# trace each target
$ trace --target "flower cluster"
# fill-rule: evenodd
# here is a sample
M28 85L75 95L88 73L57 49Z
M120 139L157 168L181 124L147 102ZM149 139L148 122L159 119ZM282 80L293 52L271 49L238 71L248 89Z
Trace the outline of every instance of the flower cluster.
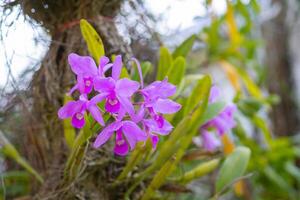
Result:
M236 124L234 118L234 113L236 110L236 106L233 104L229 104L225 106L225 107L217 116L210 120L208 122L201 126L200 130L202 139L202 142L205 149L209 151L214 151L219 145L220 147L220 141L212 131L212 130L217 132L216 133L220 136L229 131L236 126ZM213 85L211 89L209 99L209 103L213 103L217 101L219 99L220 95L220 90L217 86Z
M60 119L71 118L72 125L76 128L82 128L85 123L85 113L91 114L95 121L104 127L97 137L93 145L96 149L106 143L115 134L115 145L114 152L118 155L126 155L130 150L134 149L137 142L142 141L151 140L154 149L159 141L158 135L165 135L169 134L173 127L163 116L163 114L169 114L177 112L182 106L168 98L176 93L176 87L168 82L167 79L160 81L156 81L144 87L142 74L140 66L137 60L133 58L137 65L140 77L140 83L126 78L120 78L122 67L122 58L120 55L116 56L112 64L108 58L104 56L100 58L98 68L93 59L88 56L82 56L72 53L67 57L72 71L76 74L77 82L74 87L69 91L70 96L75 90L79 91L80 95L78 100L69 102L58 110L58 115ZM113 121L106 126L103 117L103 113L109 113ZM98 106L99 102L105 102L103 110ZM138 102L133 101L135 95L140 97ZM106 72L111 69L111 76L106 76Z

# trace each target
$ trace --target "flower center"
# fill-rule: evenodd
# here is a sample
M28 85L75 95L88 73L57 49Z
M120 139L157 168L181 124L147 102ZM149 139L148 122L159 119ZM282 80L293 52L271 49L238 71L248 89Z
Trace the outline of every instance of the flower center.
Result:
M119 102L118 101L115 97L114 99L110 99L108 100L110 105L115 105Z
M75 117L79 120L83 119L84 115L81 113L76 113Z
M125 140L123 139L121 139L116 142L118 146L120 146L124 144L125 142Z
M85 83L86 86L90 86L91 85L91 81L89 80L88 79Z

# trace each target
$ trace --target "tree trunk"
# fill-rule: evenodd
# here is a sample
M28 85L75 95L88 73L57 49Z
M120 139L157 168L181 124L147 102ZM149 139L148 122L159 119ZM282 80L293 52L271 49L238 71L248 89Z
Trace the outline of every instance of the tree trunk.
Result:
M299 129L300 120L299 119L297 107L295 101L295 87L292 74L292 66L290 62L289 49L288 43L289 39L289 31L286 22L286 17L288 9L288 1L277 0L273 0L272 3L275 3L281 6L280 13L276 17L264 23L262 29L264 38L266 42L266 58L265 62L268 68L268 78L267 78L269 90L272 93L280 95L281 100L279 104L275 106L271 114L271 117L274 129L274 133L278 136L290 135L294 135Z
M75 199L75 197L81 199L118 199L118 192L112 192L107 188L107 184L112 178L118 174L125 161L112 158L111 150L105 151L105 149L97 150L89 149L84 159L84 165L86 169L82 172L80 177L69 186L62 188L61 182L64 164L66 163L67 149L64 141L62 123L57 116L57 111L63 104L63 99L66 92L75 83L75 76L71 72L70 67L67 62L68 53L75 52L81 55L88 55L87 47L82 37L78 24L53 35L50 47L42 63L41 67L34 75L32 82L33 110L34 123L31 120L30 124L34 124L28 133L25 143L29 153L28 157L33 166L42 174L46 181L39 189L38 187L33 191L40 191L35 199ZM97 17L92 24L101 37L105 46L107 56L114 54L122 54L125 59L131 57L131 52L130 47L126 45L120 36L113 20L102 17ZM119 192L122 192L121 187Z

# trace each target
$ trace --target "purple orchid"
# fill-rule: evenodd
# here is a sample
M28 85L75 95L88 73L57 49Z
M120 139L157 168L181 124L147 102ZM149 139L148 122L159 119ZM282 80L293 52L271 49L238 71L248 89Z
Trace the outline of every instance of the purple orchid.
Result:
M95 120L104 127L104 122L101 111L97 104L105 100L104 110L109 113L116 121L111 123L102 130L97 137L93 146L96 148L100 147L110 139L115 132L115 146L114 150L115 154L123 156L127 154L130 150L134 149L137 142L141 141L145 142L148 138L151 140L153 148L155 149L159 140L158 135L168 135L174 127L163 117L163 114L171 114L177 112L182 106L168 98L176 93L176 86L168 83L167 79L160 81L156 81L144 88L142 72L140 65L137 59L131 58L136 64L140 78L140 84L127 78L120 79L122 67L122 59L121 55L117 55L113 63L109 63L109 59L104 56L100 58L98 69L92 57L86 56L81 56L73 53L69 55L68 60L72 70L77 75L77 84L70 90L69 95L78 89L81 94L78 101L71 101L59 109L58 114L59 118L63 119L67 118L71 118L72 125L76 128L82 128L85 123L84 116L86 112L90 113ZM132 96L137 92L141 92L143 101L135 103L132 100ZM96 95L89 100L87 96L95 89ZM110 78L105 76L105 72L112 67ZM135 108L139 109L136 115ZM132 120L128 120L128 114ZM139 126L143 126L143 131ZM139 90L140 86L143 89Z
M58 114L59 118L62 119L71 118L71 122L74 128L81 128L84 126L85 122L84 115L87 109L93 117L97 122L103 126L105 125L101 112L97 106L97 103L101 101L105 98L102 94L99 94L94 97L90 100L87 99L86 95L81 95L78 101L71 101L59 109Z
M94 83L94 78L98 76L102 77L104 76L104 72L109 69L112 65L113 64L109 64L109 58L108 58L104 56L100 58L100 63L98 69L94 61L91 57L87 56L80 56L74 53L70 53L68 57L68 61L71 67L71 69L77 76L77 84L70 90L69 94L72 94L75 90L79 90L81 94L88 94L92 91Z
M97 137L93 145L96 148L100 147L109 140L112 136L114 132L116 133L115 142L115 146L114 150L115 154L123 156L127 154L129 150L129 146L132 151L134 149L137 142L142 141L146 141L147 137L146 133L141 130L138 126L138 125L131 121L117 121L112 123L102 130L102 131Z
M173 127L167 120L163 119L164 120L162 124L162 126L158 126L161 124L156 123L158 122L152 119L143 119L142 121L144 128L144 129L151 141L153 149L156 149L157 144L159 140L158 134L159 135L168 135L171 131L173 128Z
M106 78L98 77L95 78L94 86L95 90L105 95L106 101L105 106L105 110L110 113L118 113L124 115L125 113L124 111L128 112L131 117L134 118L135 113L133 105L130 100L131 96L139 89L140 85L138 82L130 80L126 78L120 79L119 78L121 72L122 64L121 56L117 56L113 65L112 72L112 78L110 77ZM119 117L120 121L123 117L123 116Z
M236 123L234 119L234 113L236 110L236 106L233 104L229 104L215 117L204 124L200 129L201 134L202 132L203 147L209 151L213 151L214 150L218 147L220 142L217 142L217 138L212 135L214 134L207 131L210 130L216 130L216 131L220 137L221 136L236 126ZM219 88L213 85L210 92L209 103L213 103L217 101L220 96L221 93Z
M181 105L167 98L175 94L176 90L176 86L173 85L167 82L167 79L166 79L162 81L156 81L151 84L143 89L142 88L141 92L144 97L144 102L142 106L143 110L147 109L150 116L155 120L158 125L159 129L163 127L166 120L163 118L162 114L170 114L175 113L181 109Z
M204 148L208 151L215 151L221 144L220 140L219 140L213 132L208 132L207 130L203 129L202 132L202 143Z
M167 79L166 79L162 81L156 81L148 86L141 90L141 94L142 94L144 98L144 102L142 103L141 108L135 119L136 123L141 120L145 131L150 139L152 143L152 147L155 149L160 138L155 134L164 135L169 134L173 127L167 120L165 120L162 114L171 114L177 112L181 107L181 105L167 98L175 94L176 90L176 86L173 85L167 82ZM150 119L144 119L144 116L150 116Z

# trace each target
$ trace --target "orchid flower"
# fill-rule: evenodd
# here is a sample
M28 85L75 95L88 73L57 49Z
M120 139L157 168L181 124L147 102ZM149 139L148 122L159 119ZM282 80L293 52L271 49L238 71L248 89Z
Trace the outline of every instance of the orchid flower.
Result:
M97 122L103 126L105 125L101 112L97 106L97 103L103 100L104 96L100 94L94 97L90 100L87 99L86 95L81 95L78 101L71 101L59 109L58 114L59 118L62 119L71 118L71 122L74 128L81 128L84 126L85 122L84 115L87 110L88 110L93 117Z
M105 110L110 113L124 113L124 111L128 112L131 117L134 118L135 113L133 105L130 100L131 96L139 89L140 85L138 82L130 80L126 78L120 79L119 78L121 72L122 64L121 56L117 56L113 65L112 70L112 77L105 78L99 77L95 78L94 86L95 90L99 92L105 96L106 100L105 106Z
M164 120L162 124L164 125L160 127L159 125L155 120L151 119L143 119L142 124L143 122L145 132L149 135L148 136L150 139L151 140L153 149L156 149L157 144L159 140L159 137L156 135L168 135L171 131L173 128L173 127L167 120L163 119Z
M112 123L102 130L102 132L98 134L98 135L93 145L96 148L100 147L105 143L112 137L113 133L116 133L114 150L115 154L123 156L127 154L129 150L129 147L132 151L134 149L137 142L142 141L146 141L147 137L146 133L141 130L138 126L138 125L131 121L117 121Z
M156 81L151 84L143 89L142 88L141 92L144 97L144 101L143 106L148 109L149 114L157 123L159 128L163 128L165 120L162 115L163 114L171 114L176 112L181 109L181 105L167 98L175 94L176 90L176 86L173 85L167 82L167 79L166 79L162 81Z
M91 57L87 56L80 56L74 53L71 53L68 57L68 61L71 67L71 69L77 76L77 82L75 86L70 90L68 94L71 95L75 90L79 90L81 94L88 94L92 91L94 82L94 78L98 76L102 77L104 76L104 72L109 69L112 65L113 64L109 64L109 58L108 58L104 56L100 58L100 63L98 69L94 61Z
M208 150L208 151L212 151L216 149L220 144L220 143L216 137L209 131L207 130L214 130L219 134L217 135L221 136L236 126L235 120L233 115L236 110L236 106L234 104L230 104L225 106L225 107L218 115L201 126L200 130L202 138L204 148ZM212 86L210 93L209 102L209 103L213 103L217 101L221 94L220 89L216 86Z

